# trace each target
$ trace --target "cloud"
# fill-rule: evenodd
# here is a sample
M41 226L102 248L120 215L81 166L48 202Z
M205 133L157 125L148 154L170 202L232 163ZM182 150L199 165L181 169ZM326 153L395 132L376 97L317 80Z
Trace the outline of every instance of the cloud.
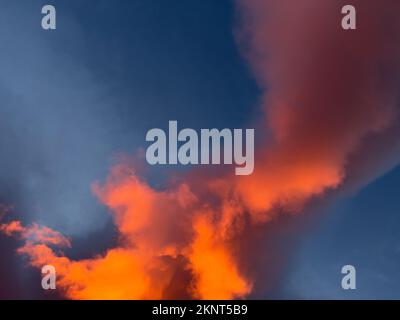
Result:
M340 1L305 0L301 2L285 1L244 0L237 3L242 16L239 37L242 50L250 63L263 94L262 108L266 116L257 124L259 140L253 176L237 177L223 170L210 174L204 169L182 174L161 189L152 188L131 163L118 163L112 167L108 179L103 183L94 184L93 191L103 205L109 209L119 236L117 245L103 254L90 259L72 260L49 245L46 237L34 237L44 241L32 243L25 234L25 243L19 252L28 255L33 266L52 264L56 266L59 277L58 285L68 298L85 299L151 299L185 297L208 299L222 299L245 298L252 292L258 278L247 258L255 252L272 255L264 244L246 240L264 226L274 227L273 222L289 214L299 215L311 200L343 187L352 175L351 167L368 166L375 174L368 173L369 179L382 169L360 155L373 156L377 149L365 144L371 139L390 135L398 124L398 87L400 60L399 23L395 13L400 11L400 3L393 1L355 1L359 17L357 31L343 31L340 27ZM16 221L2 227L6 234L17 232L23 235L25 228ZM51 230L34 227L34 236L44 230L46 235L55 235ZM383 159L393 153L388 151L381 155ZM268 268L275 269L271 260Z

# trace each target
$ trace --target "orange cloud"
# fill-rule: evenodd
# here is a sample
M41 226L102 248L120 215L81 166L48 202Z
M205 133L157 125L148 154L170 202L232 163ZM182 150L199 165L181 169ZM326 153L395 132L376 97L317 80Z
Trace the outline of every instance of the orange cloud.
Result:
M360 19L359 29L351 34L340 30L340 0L325 1L315 0L294 1L290 0L237 0L243 17L240 35L243 51L251 64L260 86L264 91L262 107L266 114L256 133L263 143L258 145L253 175L244 177L230 175L225 172L212 175L189 173L162 190L157 190L136 175L134 166L119 164L113 166L106 182L93 184L95 196L110 210L119 237L117 246L93 258L76 261L71 260L59 251L59 247L70 246L70 241L53 230L35 225L26 228L17 221L1 225L0 230L7 235L18 235L26 241L19 253L28 255L32 265L39 268L46 264L53 264L57 270L59 287L66 297L74 299L166 299L184 296L205 299L223 299L246 298L252 291L257 281L247 273L240 258L247 255L236 244L244 239L253 227L268 223L282 213L299 214L309 201L343 185L350 174L348 168L353 155L358 153L368 137L384 134L398 124L398 86L400 75L400 23L394 13L400 12L400 1L367 1L354 0ZM263 243L247 249L262 252Z

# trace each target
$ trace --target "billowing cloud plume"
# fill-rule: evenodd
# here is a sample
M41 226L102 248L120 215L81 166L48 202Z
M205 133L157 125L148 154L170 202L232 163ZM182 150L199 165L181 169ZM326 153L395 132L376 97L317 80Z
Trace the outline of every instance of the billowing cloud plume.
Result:
M297 205L312 195L318 195L330 188L337 188L349 173L345 170L349 163L349 158L356 153L370 136L383 134L398 124L398 113L399 55L400 51L399 36L400 26L394 14L400 7L396 1L353 1L357 11L357 30L344 31L341 26L341 9L346 3L342 1L322 1L313 0L297 1L269 1L252 0L238 2L245 14L243 20L244 27L240 35L245 47L244 51L252 65L260 85L265 89L264 104L266 115L265 123L272 133L274 139L267 148L261 149L256 176L239 183L239 188L250 210L264 212L278 202L285 205Z
M266 117L257 125L258 145L253 176L237 177L223 172L211 175L200 172L185 174L161 190L153 188L137 173L135 166L125 163L114 165L106 182L94 184L93 190L97 197L111 212L119 237L117 246L91 259L73 261L56 248L69 245L69 241L54 231L36 226L25 228L18 221L5 224L0 228L6 235L19 234L26 242L19 252L28 255L32 265L39 268L45 264L54 264L58 273L58 285L66 297L76 299L151 299L185 297L208 299L244 298L250 294L257 280L245 267L246 252L237 252L244 247L238 245L254 227L267 223L284 213L299 214L310 200L345 185L352 175L352 168L369 163L368 156L375 156L375 150L366 143L375 139L396 143L393 134L398 126L398 88L400 72L400 24L396 14L400 9L399 1L352 1L357 9L357 30L345 31L341 29L341 8L344 2L335 0L324 1L316 0L239 0L237 5L241 17L238 37L242 50L252 66L258 82L264 93L262 105ZM261 243L247 249L266 254ZM390 148L381 148L381 158L387 157ZM369 170L378 171L378 165L369 165Z

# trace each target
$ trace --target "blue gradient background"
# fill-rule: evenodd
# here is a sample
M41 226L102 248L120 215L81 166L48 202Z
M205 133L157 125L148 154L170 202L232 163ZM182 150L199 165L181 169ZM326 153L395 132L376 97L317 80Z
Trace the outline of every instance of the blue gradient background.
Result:
M90 188L92 181L104 178L115 155L124 152L132 154L145 146L145 133L152 127L166 128L168 121L174 119L186 127L199 128L243 127L261 114L258 105L260 93L245 60L241 57L234 35L236 14L233 2L209 0L195 1L175 0L163 1L55 0L51 3L57 7L57 31L45 32L40 28L41 7L48 2L35 0L21 1L0 0L0 37L2 44L0 55L0 202L15 204L14 216L28 223L34 220L73 237L75 251L70 253L76 257L87 256L110 245L113 235L109 216L92 195ZM319 210L308 231L298 236L299 242L291 253L280 280L271 292L262 293L256 298L320 299L360 299L400 298L400 250L398 185L400 181L400 168L396 168L352 196L341 196ZM22 258L16 257L14 240L0 237L0 298L49 298L41 292L38 272L26 267ZM352 263L357 269L357 291L341 290L341 266Z

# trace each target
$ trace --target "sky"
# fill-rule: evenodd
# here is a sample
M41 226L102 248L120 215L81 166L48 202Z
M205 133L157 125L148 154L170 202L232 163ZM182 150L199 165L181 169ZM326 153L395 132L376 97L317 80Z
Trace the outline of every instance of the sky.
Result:
M396 187L400 178L400 169L396 168L374 182L352 197L341 199L322 212L317 224L312 228L312 232L304 237L297 252L291 258L291 266L278 291L276 298L307 299L399 299L399 293L398 284L400 280L398 272L400 254L399 249L398 220L399 205ZM357 266L357 290L351 291L343 291L340 284L342 278L341 267L348 264Z
M0 0L0 38L4 44L0 54L0 203L13 207L5 219L20 220L26 225L37 222L72 238L73 246L65 251L71 259L85 259L105 251L118 242L107 201L93 194L93 182L105 180L113 163L125 155L135 156L146 148L145 135L150 128L167 128L168 120L176 120L187 128L246 128L263 117L263 109L270 90L264 78L277 77L279 69L249 57L246 46L241 43L240 10L234 1L189 1L177 0L163 1L51 0L57 11L57 31L45 31L40 27L41 7L48 2L39 0L20 1ZM374 170L363 179L354 178L345 191L336 193L303 208L305 218L294 217L272 243L284 253L273 281L263 277L264 257L268 255L268 247L260 244L256 252L259 261L255 288L250 297L260 299L399 299L400 235L397 227L400 223L398 189L400 179L399 148L384 149L385 160L375 164L376 151L361 154L371 158ZM40 272L26 263L30 260L16 253L19 241L0 235L0 299L56 299L64 297L59 293L44 292L40 287ZM155 188L162 186L171 174L188 168L158 168L148 168L148 184ZM348 264L355 265L357 272L357 290L341 289L341 267ZM398 146L395 137L387 145ZM351 163L348 170L358 173ZM375 54L366 54L366 60Z

